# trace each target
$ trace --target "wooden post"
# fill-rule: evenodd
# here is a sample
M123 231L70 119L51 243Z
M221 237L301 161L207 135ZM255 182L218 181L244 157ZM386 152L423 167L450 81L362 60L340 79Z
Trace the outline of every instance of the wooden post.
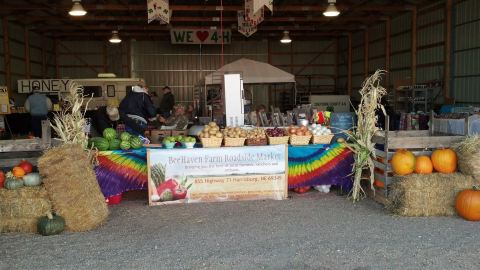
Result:
M5 76L5 83L8 89L8 92L10 96L12 94L11 75L11 64L9 40L8 21L7 16L5 16L2 21L3 29L3 38L4 56Z
M54 41L54 45L55 63L55 73L57 78L60 78L59 60L58 44L58 41L55 37Z
M46 66L46 62L45 41L45 37L42 33L42 40L41 45L42 43L41 50L41 74L42 78L46 78L47 69Z
M368 27L367 27L364 32L364 77L366 78L369 74L369 36Z
M445 51L445 55L444 78L444 98L451 98L451 86L450 82L451 78L451 55L452 33L452 16L453 0L447 0L446 3L445 26L446 31L445 32L445 47L444 45Z
M352 34L350 33L348 33L348 61L347 80L347 92L349 96L351 96L352 90Z
M25 75L27 79L30 79L31 77L31 72L30 53L30 49L29 34L29 30L27 26L25 26L24 29L24 44L25 70Z
M131 58L131 40L128 40L127 43L127 65L128 73L129 77L133 77L132 74L133 76L132 68L131 63L132 65Z
M273 93L270 85L268 85L268 107L273 104L275 107L276 105L276 101L273 99L272 94ZM269 64L271 64L272 60L271 51L271 43L270 39L267 39L267 59ZM253 98L253 92L252 94L252 100ZM273 101L272 103L270 102Z
M416 84L416 70L417 66L416 62L417 54L417 7L412 8L412 35L411 40L412 38L411 49L411 83L412 85Z
M386 36L385 49L385 68L387 72L389 72L391 67L391 61L390 57L391 51L391 17L387 18L387 19L385 23L385 32ZM385 78L386 85L385 87L389 93L390 85L390 73L386 73L386 80Z
M106 72L107 72L107 66L108 62L107 55L107 44L108 43L104 42L103 51L103 71Z
M334 86L333 92L336 93L337 91L337 87L338 73L339 75L338 68L338 61L339 49L338 51L339 46L339 42L338 38L335 38L335 43L334 47L335 56L337 57L334 57L334 69L335 73L334 77L334 81L333 88Z

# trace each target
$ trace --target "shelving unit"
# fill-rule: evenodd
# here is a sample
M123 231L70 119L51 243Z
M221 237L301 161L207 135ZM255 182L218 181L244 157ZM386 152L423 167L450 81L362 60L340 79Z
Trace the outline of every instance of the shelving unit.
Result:
M430 87L426 85L412 85L410 86L400 86L395 89L394 98L394 104L396 112L413 112L420 111L427 112L433 109L433 106L436 99L440 94L442 89L439 87Z

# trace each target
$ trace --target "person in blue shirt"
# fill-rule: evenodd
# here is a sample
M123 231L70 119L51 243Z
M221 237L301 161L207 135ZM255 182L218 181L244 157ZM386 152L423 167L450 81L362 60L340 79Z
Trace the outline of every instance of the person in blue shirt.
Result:
M127 94L125 98L121 102L119 108L120 115L120 119L125 123L126 129L128 131L139 135L143 135L148 124L148 121L152 121L156 119L156 109L154 106L150 96L148 93L148 88L139 86L133 86L131 92Z
M45 94L41 93L38 89L34 89L33 94L28 97L24 105L26 111L30 112L31 118L32 132L35 137L41 137L42 133L41 120L47 120L48 118L47 116L49 111L52 109L52 103L51 99L46 96Z

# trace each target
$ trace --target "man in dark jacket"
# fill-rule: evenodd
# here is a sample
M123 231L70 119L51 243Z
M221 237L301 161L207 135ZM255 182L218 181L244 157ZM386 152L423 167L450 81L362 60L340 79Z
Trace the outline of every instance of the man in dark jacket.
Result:
M156 119L156 110L146 88L142 88L141 86L134 86L131 91L121 102L119 107L120 117L125 124L127 129L127 131L136 133L140 135L143 135L149 121Z
M92 120L93 127L100 137L103 132L106 128L112 128L116 129L116 127L120 118L119 114L118 105L118 101L115 99L109 99L106 106L99 107L94 113Z
M167 119L170 115L175 103L175 99L173 94L168 86L163 87L163 95L162 99L160 103L159 109L158 111L161 116Z

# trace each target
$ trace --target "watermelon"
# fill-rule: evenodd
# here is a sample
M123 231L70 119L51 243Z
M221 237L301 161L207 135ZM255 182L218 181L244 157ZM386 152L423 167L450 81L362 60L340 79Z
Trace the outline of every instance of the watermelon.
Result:
M104 138L97 138L93 143L95 148L96 148L100 151L105 151L109 149L110 145L108 140Z
M142 147L143 145L143 144L140 138L135 136L130 139L130 144L133 149L137 149Z
M127 132L122 132L120 136L121 141L129 141L132 136L132 135Z
M111 140L116 138L117 136L116 130L112 128L106 128L103 132L103 137L108 140Z
M129 141L122 141L120 144L120 148L123 150L127 150L130 149L131 146Z
M112 150L116 150L120 149L120 145L121 141L118 139L113 139L109 141L109 149Z

